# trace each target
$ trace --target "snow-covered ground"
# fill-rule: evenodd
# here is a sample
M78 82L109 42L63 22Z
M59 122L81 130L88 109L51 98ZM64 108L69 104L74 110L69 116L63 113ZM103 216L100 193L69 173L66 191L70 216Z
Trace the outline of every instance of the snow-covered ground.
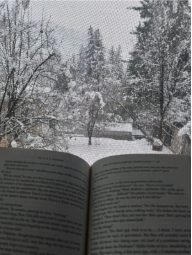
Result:
M76 155L82 158L86 161L91 165L96 161L102 158L114 155L127 154L172 154L172 153L169 149L164 146L162 151L153 151L152 149L152 145L149 145L146 139L131 141L121 140L117 140L105 138L92 138L92 145L88 145L88 138L86 137L73 137L69 140L68 151L70 153Z

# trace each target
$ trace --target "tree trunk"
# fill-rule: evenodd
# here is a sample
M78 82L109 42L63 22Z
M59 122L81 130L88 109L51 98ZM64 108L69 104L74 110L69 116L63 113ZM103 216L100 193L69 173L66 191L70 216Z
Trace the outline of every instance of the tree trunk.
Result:
M160 69L161 69L160 72L160 95L159 99L160 107L160 121L159 132L159 136L158 134L160 141L162 137L162 134L163 123L164 115L164 66L162 62Z
M159 129L159 138L161 141L162 137L163 123L163 117L161 117Z
M89 121L87 129L89 141L88 139L88 145L92 145L91 140L93 129L91 123L91 121Z
M92 145L91 140L93 131L93 127L90 125L88 129L88 136L89 140L88 141L88 145Z
M92 145L91 140L91 136L89 136L89 138L88 145Z

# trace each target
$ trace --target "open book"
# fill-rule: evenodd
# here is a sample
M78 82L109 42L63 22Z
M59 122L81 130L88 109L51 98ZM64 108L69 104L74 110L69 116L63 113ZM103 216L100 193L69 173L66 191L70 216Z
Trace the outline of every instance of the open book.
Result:
M77 255L136 254L190 254L190 157L175 155L127 155L113 156L99 160L90 167L83 159L67 153L33 150L0 148L0 255L32 254L41 255Z

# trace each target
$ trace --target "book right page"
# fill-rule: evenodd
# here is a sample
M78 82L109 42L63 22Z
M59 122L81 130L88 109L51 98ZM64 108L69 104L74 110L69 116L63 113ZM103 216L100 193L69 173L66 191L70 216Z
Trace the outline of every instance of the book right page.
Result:
M92 170L91 196L90 211L89 238L88 255L117 254L190 254L190 198L191 192L190 179L190 157L177 155L121 155L107 158L100 160L93 165Z

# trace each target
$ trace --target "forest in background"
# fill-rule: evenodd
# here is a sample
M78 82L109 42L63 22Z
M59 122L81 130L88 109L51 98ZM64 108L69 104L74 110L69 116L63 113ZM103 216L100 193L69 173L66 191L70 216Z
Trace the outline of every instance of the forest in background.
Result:
M168 134L171 124L183 129L181 133L190 135L190 118L191 56L191 11L187 1L174 0L176 1L142 0L139 7L131 7L131 9L140 12L141 21L132 33L136 36L136 42L128 60L122 59L121 44L118 48L112 47L106 50L99 28L89 27L87 33L87 44L80 46L79 54L74 54L68 59L63 59L55 34L56 30L51 21L44 18L39 23L30 19L29 11L30 1L16 0L12 2L0 1L0 142L2 146L32 148L47 148L53 144L56 150L65 150L67 146L67 140L76 129L81 128L87 131L88 145L92 144L91 139L94 131L101 130L111 123L127 122L131 118L135 126L141 130L147 138L154 137L162 140L165 127Z

